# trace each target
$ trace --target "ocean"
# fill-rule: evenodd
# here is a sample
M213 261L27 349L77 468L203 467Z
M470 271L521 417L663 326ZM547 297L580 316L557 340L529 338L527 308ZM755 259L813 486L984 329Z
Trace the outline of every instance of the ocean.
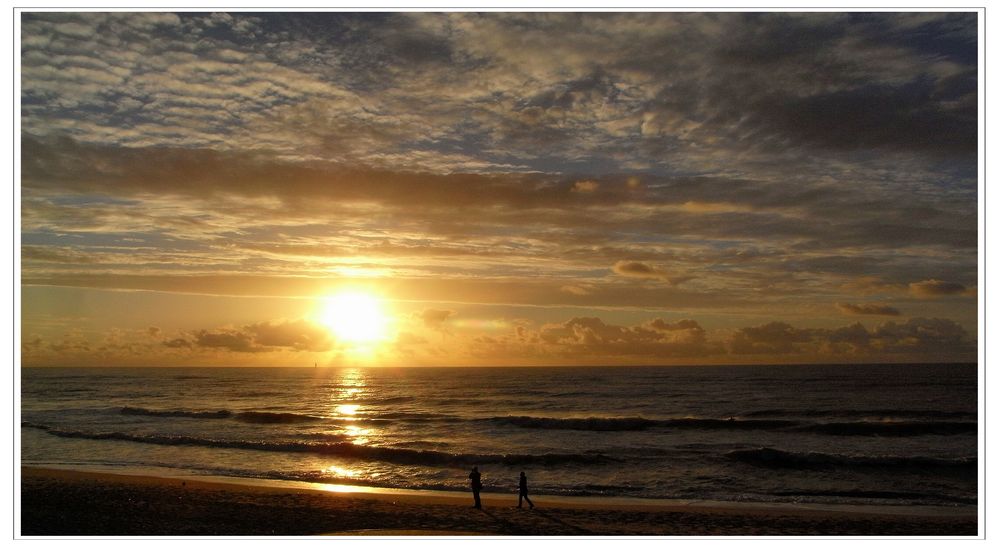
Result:
M977 366L948 364L634 367L456 368L29 368L21 369L21 464L166 476L210 476L426 490L466 490L471 466L481 469L485 492L516 493L519 472L528 474L532 495L547 495L824 504L973 506L977 504Z

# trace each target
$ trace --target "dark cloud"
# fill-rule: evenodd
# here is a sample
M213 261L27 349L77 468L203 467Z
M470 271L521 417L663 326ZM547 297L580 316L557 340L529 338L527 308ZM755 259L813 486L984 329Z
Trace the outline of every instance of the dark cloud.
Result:
M835 305L843 314L850 315L874 315L897 316L901 314L899 310L891 306L879 304L861 304L839 303Z
M302 320L288 321L262 322L245 326L244 331L253 335L254 343L261 346L289 348L299 351L326 351L332 348L333 342L328 330L316 324Z
M904 323L887 322L870 330L859 323L837 328L801 328L782 322L773 322L759 326L741 328L723 341L712 340L697 321L687 319L670 323L660 318L639 325L627 326L609 324L596 317L577 317L563 323L542 325L537 331L518 326L510 335L477 337L470 349L473 355L504 359L531 359L553 362L578 362L582 359L596 362L613 355L618 361L659 362L685 358L699 358L722 362L744 359L812 361L904 359L973 359L975 342L964 328L947 319L914 318Z
M270 349L261 346L255 345L252 336L245 332L229 329L222 329L214 331L201 330L193 333L194 339L193 344L201 348L218 349L222 349L237 352L255 352L270 351Z
M668 280L666 273L644 263L640 262L619 261L615 263L612 269L617 274L627 277L648 278L655 279Z
M964 294L969 290L964 285L957 283L943 281L936 279L931 279L909 284L909 289L912 294L921 298L930 298L951 295L959 295Z
M234 352L254 353L280 350L307 351L327 351L333 347L333 340L326 329L304 320L279 320L249 324L238 329L230 328L217 329L212 331L202 330L193 332L193 345L203 348L222 349Z
M976 346L974 341L963 327L948 319L936 318L913 318L904 323L887 322L869 330L859 323L836 329L816 329L798 328L782 322L774 322L758 327L747 327L738 330L727 343L731 354L786 355L790 354L811 355L838 355L847 354L872 356L905 354L911 357L948 355L953 356L960 355L967 359L972 358Z
M448 310L428 308L417 314L427 328L443 332L445 331L445 323L449 318L454 316L456 312L452 310Z
M69 193L121 200L118 207L66 207L41 198L26 203L25 218L33 224L85 228L91 231L128 219L115 217L131 207L148 215L152 196L188 198L194 210L188 219L166 214L155 219L156 227L174 232L214 228L197 208L205 207L222 220L261 222L265 217L278 221L308 223L333 212L347 220L371 222L370 216L350 207L373 203L396 209L405 226L450 235L489 235L498 225L547 227L555 235L574 229L582 236L641 231L660 238L676 233L715 239L793 239L796 247L815 249L876 245L894 249L902 245L943 245L958 248L977 247L977 230L957 213L968 206L941 201L931 203L917 197L873 199L869 194L830 185L799 189L776 183L730 179L646 177L644 190L636 193L625 176L583 181L599 184L599 191L577 192L579 181L547 175L430 174L351 168L329 163L300 164L252 154L176 149L118 150L66 141L42 141L26 138L23 143L23 184L37 193ZM69 261L74 257L53 252L39 258ZM455 216L454 206L476 211L477 215ZM618 207L620 213L611 217L602 213L606 207ZM803 224L797 212L804 209L813 220ZM280 199L280 210L263 199ZM417 185L422 189L417 195L409 191Z
M746 327L738 330L733 336L728 345L732 354L757 354L780 355L799 352L798 344L811 341L812 333L807 329L800 329L783 322L773 322L757 327Z
M977 146L975 14L916 14L926 19L919 25L907 14L829 14L734 14L723 21L726 31L713 50L717 60L716 79L700 82L705 99L699 104L662 104L666 108L706 110L715 114L711 129L735 140L753 135L750 145L758 150L805 146L815 150L859 150L878 148L943 156L956 153L971 157Z
M881 352L918 354L924 352L930 354L974 354L976 347L974 341L963 327L947 319L933 318L915 318L903 323L888 322L875 328L871 335L871 346Z
M935 97L936 84L916 82L899 87L869 86L800 98L781 96L765 99L756 106L759 117L774 130L791 139L812 143L818 146L848 149L866 149L884 147L927 152L942 155L957 153L972 155L977 151L977 104L969 101L958 106L946 106L946 99ZM975 88L975 75L967 72L968 84L947 83L964 89Z

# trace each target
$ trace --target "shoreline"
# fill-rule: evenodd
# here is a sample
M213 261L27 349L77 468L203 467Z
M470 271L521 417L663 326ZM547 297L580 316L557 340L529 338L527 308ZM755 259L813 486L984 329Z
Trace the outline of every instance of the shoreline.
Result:
M920 505L829 504L783 502L737 501L661 498L635 498L611 496L562 496L546 494L531 494L531 499L548 507L633 510L640 511L667 511L693 507L725 510L785 512L813 511L883 515L936 516L968 517L977 515L977 507ZM312 492L316 491L351 495L371 499L388 498L410 502L464 505L470 497L469 491L432 490L376 487L271 479L189 474L160 474L153 472L117 471L67 466L21 465L22 473L49 475L111 477L124 480L144 478L159 481L179 481L191 484L215 484L267 489ZM481 495L484 501L494 500L500 504L517 501L517 494L485 491Z
M516 509L516 494L483 493L484 512L472 510L470 493L387 489L218 477L167 477L22 466L20 470L22 535L311 535L334 534L357 535L649 535L656 536L727 535L748 536L771 535L818 536L842 535L881 536L974 536L978 534L977 508L914 506L842 506L672 500L652 500L532 496L538 510Z

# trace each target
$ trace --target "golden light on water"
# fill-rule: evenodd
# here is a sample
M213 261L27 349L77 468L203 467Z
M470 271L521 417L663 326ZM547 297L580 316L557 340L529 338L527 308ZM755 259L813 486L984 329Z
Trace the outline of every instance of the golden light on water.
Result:
M352 425L348 425L343 429L345 434L353 438L351 442L356 445L368 444L369 440L367 436L371 434L372 430Z
M335 409L337 413L342 415L351 416L355 415L360 408L360 405L352 404L346 404L342 405L338 405Z
M358 475L358 472L354 470L345 467L333 465L325 467L324 471L325 473L338 477L350 478Z

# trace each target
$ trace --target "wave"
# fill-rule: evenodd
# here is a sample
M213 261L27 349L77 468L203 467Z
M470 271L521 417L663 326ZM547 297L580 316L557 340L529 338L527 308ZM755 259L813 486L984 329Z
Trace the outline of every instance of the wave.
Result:
M291 413L265 412L251 411L249 412L243 412L235 414L235 419L248 423L263 424L269 424L278 423L282 424L311 422L324 420L323 417L305 414Z
M437 466L463 466L488 464L521 465L601 464L620 461L597 453L503 454L471 454L362 445L345 442L322 443L257 441L232 439L215 439L186 436L148 435L120 432L91 432L72 430L62 430L45 425L23 422L21 426L43 430L52 435L65 438L123 441L168 446L193 446L213 448L224 448L279 452L320 454L352 459L381 461L395 464Z
M235 412L228 410L205 411L169 410L158 410L139 407L124 407L119 410L120 414L162 418L216 419L234 419L248 423L263 424L276 424L299 423L323 420L323 417L305 414L254 411L240 412Z
M393 396L385 398L378 399L374 399L367 401L360 401L370 404L397 404L402 403L411 402L415 400L415 398L411 396Z
M288 395L287 393L278 391L246 391L248 392L237 393L231 396L239 398L265 398L279 396L284 396Z
M931 435L954 435L972 433L976 433L978 429L977 423L971 422L850 422L846 423L824 423L811 425L798 429L802 431L831 435L901 436Z
M651 419L640 417L600 417L566 418L509 415L478 418L468 418L448 413L404 412L385 412L367 416L351 417L352 422L375 425L384 425L396 422L411 423L425 423L436 422L455 423L470 422L530 429L612 432L617 431L639 431L654 429L747 430L788 430L824 435L847 436L889 436L896 437L926 435L948 435L973 434L977 432L977 422L937 421L926 422L922 421L879 421L808 423L793 420L732 418L702 418L694 417L663 419ZM294 412L237 411L225 410L206 411L182 410L162 410L137 407L122 407L119 412L128 415L163 418L210 419L230 419L253 424L293 424L339 419Z
M824 410L767 409L747 412L741 415L748 418L762 417L794 417L825 418L831 417L852 418L860 417L865 418L925 418L945 420L968 420L977 418L977 412L959 411L925 410L905 409L876 409L866 410L856 409Z
M463 418L453 415L434 413L410 412L382 412L377 414L375 418L362 418L362 420L374 420L391 421L396 420L410 422L424 422L435 421L456 422L463 421Z
M950 435L973 433L977 432L977 424L973 422L853 422L809 423L793 420L729 418L696 418L650 419L639 417L606 417L564 418L521 416L497 416L479 420L494 424L536 429L600 431L638 431L650 429L741 430L785 430L830 435L885 436ZM434 419L448 419L438 416Z
M225 410L215 411L195 411L169 410L155 410L138 407L124 407L119 410L120 414L152 417L169 418L215 419L224 419L231 418L234 414L230 411Z
M914 471L938 471L977 472L977 458L936 458L920 456L864 456L810 452L792 452L769 448L756 448L727 452L726 456L737 461L754 465L767 467L797 469L862 468L879 468L908 469Z
M658 423L654 420L643 419L639 417L631 418L599 418L595 417L583 418L551 418L524 416L489 417L483 421L504 425L513 425L518 427L536 429L557 429L603 431L632 431L648 429Z
M778 429L799 425L800 422L784 420L759 420L699 418L684 418L653 420L640 417L612 417L560 418L523 416L504 416L481 419L491 423L535 429L554 429L600 431L636 431L654 428L693 429Z

